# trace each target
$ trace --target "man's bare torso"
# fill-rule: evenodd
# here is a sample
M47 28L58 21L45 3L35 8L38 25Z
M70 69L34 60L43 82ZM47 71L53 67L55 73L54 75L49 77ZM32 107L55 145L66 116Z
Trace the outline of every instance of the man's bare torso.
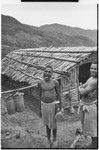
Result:
M84 87L87 92L87 93L82 96L82 100L85 102L91 102L97 99L97 78L90 77L84 86ZM83 88L83 87L82 86L82 88Z
M55 91L57 81L50 79L50 81L49 82L45 82L45 80L42 80L40 84L41 88L41 99L43 102L50 103L56 100L56 89Z

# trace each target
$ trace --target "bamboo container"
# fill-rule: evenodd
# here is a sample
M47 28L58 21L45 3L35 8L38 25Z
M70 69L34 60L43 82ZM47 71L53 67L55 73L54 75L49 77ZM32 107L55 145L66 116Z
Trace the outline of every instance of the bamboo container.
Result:
M15 108L17 112L21 112L24 111L25 106L24 105L24 93L23 93L18 92L14 94L13 99L14 97Z
M11 114L9 115L14 114L15 114L16 110L15 111L15 106L13 98L13 96L9 96L7 99L6 104L8 114Z

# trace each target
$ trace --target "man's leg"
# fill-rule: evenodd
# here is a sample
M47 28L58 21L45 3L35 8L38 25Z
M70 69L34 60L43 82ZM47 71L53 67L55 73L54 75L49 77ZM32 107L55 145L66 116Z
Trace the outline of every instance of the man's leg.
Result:
M57 140L57 126L54 130L53 128L53 144L52 148L57 148L58 145Z
M51 139L50 141L51 133L51 129L49 129L49 128L46 124L46 131L48 142L47 147L50 148L51 144Z
M57 126L54 130L53 128L53 141L56 141L57 135Z

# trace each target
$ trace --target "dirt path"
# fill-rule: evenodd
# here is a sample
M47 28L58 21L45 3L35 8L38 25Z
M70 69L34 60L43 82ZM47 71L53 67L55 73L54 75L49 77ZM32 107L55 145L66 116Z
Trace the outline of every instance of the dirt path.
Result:
M25 108L24 112L13 114L15 115L11 115L5 114L7 115L2 116L2 127L1 125L2 133L2 138L1 142L2 148L46 148L47 139L46 136L45 132L45 128L43 124L42 120L39 116L39 105L36 99L33 99L34 98L26 94L25 99ZM79 116L78 118L76 111L76 107L75 110L75 114L71 116L68 110L65 110L64 117L62 120L60 118L57 123L58 127L58 147L56 148L69 148L71 143L74 139L75 135L75 132L78 127L80 127L80 123ZM7 134L8 130L10 134ZM12 132L10 133L10 129ZM32 103L31 101L32 100Z

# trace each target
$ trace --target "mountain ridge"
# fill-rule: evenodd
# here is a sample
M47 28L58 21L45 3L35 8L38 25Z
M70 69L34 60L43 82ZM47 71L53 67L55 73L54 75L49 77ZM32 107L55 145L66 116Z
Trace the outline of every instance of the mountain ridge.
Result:
M1 21L2 29L1 27L2 43L2 58L7 54L12 51L17 49L24 48L28 48L43 47L47 47L51 46L58 47L62 46L66 47L75 46L75 47L82 46L86 46L90 47L92 46L96 46L96 37L93 40L88 37L89 36L91 35L90 31L88 35L88 32L86 37L84 32L84 34L82 33L81 35L81 30L77 28L76 30L73 28L68 26L69 29L67 31L67 26L58 24L56 23L54 24L54 28L51 24L50 27L52 29L48 29L49 27L45 25L38 27L30 25L24 24L20 22L16 19L13 17L9 16L1 15ZM94 33L95 35L96 36L96 30ZM84 28L83 31L85 31ZM60 30L61 27L61 32ZM78 32L79 34L76 33ZM64 26L64 30L63 28ZM59 27L56 27L57 26Z
M76 35L74 34L78 35L76 34L86 36L95 42L96 42L97 38L96 36L97 32L97 30L93 29L95 30L89 29L85 29L78 27L73 27L65 25L61 25L56 23L52 24L48 24L41 26L40 25L40 29L50 31L54 31L52 30L59 32L69 35Z

